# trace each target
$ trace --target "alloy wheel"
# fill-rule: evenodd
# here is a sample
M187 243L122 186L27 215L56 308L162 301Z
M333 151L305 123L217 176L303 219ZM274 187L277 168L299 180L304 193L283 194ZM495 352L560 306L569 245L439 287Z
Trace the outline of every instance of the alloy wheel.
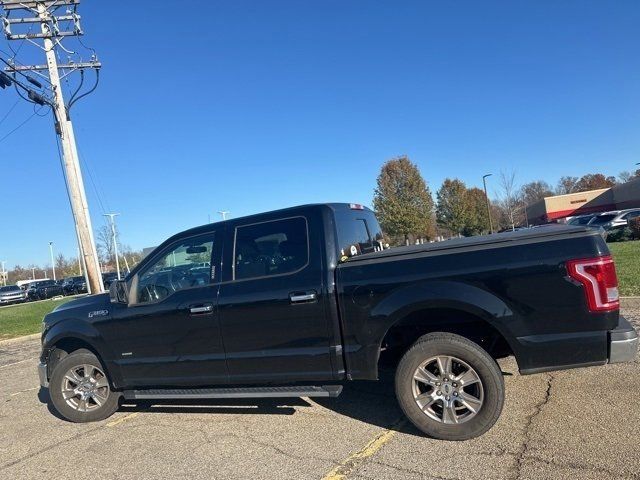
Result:
M483 406L484 398L484 390L481 379L475 369L461 359L453 356L439 355L428 359L420 364L414 372L412 383L413 396L419 408L430 418L444 424L459 424L470 420L477 415Z

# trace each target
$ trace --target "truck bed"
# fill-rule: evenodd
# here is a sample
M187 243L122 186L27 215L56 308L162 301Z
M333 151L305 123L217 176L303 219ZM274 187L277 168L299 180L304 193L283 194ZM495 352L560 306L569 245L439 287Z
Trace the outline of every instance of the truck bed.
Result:
M565 238L573 238L588 235L600 235L599 230L591 227L553 224L517 231L512 231L489 235L466 237L425 244L397 247L377 252L373 252L349 258L348 263L415 254L432 253L449 253L453 250L458 253L488 248L498 248L502 246L509 246L522 245L550 240L557 240Z

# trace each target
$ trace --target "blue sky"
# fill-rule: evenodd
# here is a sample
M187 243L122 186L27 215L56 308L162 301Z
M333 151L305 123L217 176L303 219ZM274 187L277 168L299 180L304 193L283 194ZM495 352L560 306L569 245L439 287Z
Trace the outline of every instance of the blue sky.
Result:
M150 0L137 2L82 2L84 43L95 48L104 65L98 90L74 107L73 115L81 156L85 166L86 183L94 226L103 225L102 210L118 211L122 242L137 248L155 245L174 232L217 218L216 210L230 210L236 216L308 202L343 201L370 204L379 168L385 160L405 153L417 164L434 193L445 177L459 177L469 185L481 186L482 173L515 170L519 183L542 178L554 185L560 176L600 171L613 176L640 161L640 2L548 1L525 2L341 1L208 1L176 2L167 10ZM4 202L0 224L0 258L9 264L48 263L48 240L66 255L76 255L75 237L50 117L35 117L0 144L0 179ZM31 106L20 102L0 126L0 139L32 113ZM0 90L0 120L17 99L13 90ZM25 43L18 59L43 62L41 54ZM489 183L491 196L498 182L495 176ZM8 50L2 37L0 49Z

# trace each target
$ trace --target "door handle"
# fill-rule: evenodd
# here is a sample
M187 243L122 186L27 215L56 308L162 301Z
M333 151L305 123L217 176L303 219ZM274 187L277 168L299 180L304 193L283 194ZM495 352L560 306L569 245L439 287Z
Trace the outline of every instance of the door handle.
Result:
M213 305L210 304L207 304L203 305L191 306L189 310L191 314L204 314L213 312Z
M290 299L291 303L301 303L312 302L317 300L317 296L315 291L308 292L296 292L290 294Z

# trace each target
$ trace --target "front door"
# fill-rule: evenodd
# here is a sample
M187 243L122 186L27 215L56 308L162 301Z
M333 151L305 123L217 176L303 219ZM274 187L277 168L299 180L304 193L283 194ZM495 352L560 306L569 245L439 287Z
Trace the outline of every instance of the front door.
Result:
M173 243L154 255L130 282L129 305L114 304L111 321L102 323L103 335L108 345L117 346L117 351L113 352L115 362L120 368L125 385L133 386L201 386L227 383L228 377L217 309L219 282L215 276L219 273L220 253L218 233L211 233L182 239Z
M305 217L297 216L277 220L248 224L238 221L226 232L226 245L233 245L232 249L225 248L225 262L232 267L225 271L225 280L220 287L219 308L231 384L259 383L286 383L298 381L327 381L333 379L333 372L322 276L321 244L322 238L320 227L309 222Z

